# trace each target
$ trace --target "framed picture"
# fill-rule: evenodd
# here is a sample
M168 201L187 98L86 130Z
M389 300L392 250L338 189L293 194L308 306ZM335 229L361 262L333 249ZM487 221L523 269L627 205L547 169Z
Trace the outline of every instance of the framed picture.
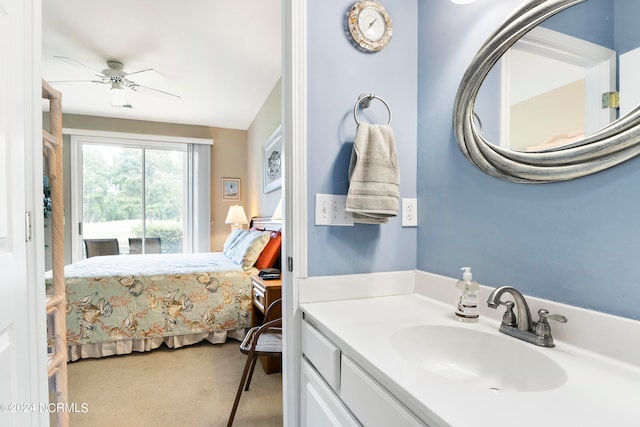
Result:
M222 178L222 200L240 200L240 179L236 178Z
M281 126L278 126L271 136L263 143L263 189L264 193L268 193L281 187L282 173L282 158L281 154L282 148Z

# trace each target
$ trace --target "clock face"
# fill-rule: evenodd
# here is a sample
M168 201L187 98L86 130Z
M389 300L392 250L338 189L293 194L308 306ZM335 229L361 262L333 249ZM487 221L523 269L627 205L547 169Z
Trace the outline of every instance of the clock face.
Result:
M356 47L366 52L375 52L380 50L386 46L389 42L392 34L391 21L386 11L382 5L376 1L368 0L360 0L353 5L347 15L347 26L349 31L349 35Z
M366 38L372 41L379 41L383 36L385 32L385 21L383 15L376 9L369 7L361 11L358 17L358 25L361 33L365 35Z

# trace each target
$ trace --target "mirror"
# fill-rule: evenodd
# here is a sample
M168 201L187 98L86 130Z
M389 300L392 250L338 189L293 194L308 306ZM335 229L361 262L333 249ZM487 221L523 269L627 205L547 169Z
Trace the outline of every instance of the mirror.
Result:
M473 164L491 175L514 182L539 183L569 180L600 171L620 163L640 153L640 87L629 75L637 76L638 72L630 72L635 63L640 63L640 31L622 32L621 25L626 21L634 29L634 18L640 18L640 12L634 2L625 0L548 0L527 2L488 38L472 61L463 78L455 100L453 121L456 138L463 153ZM616 90L617 73L623 85L623 93L620 97L620 110L602 107L602 102L615 99L607 94ZM618 56L612 48L620 48L624 55ZM617 62L621 63L619 73L615 69Z

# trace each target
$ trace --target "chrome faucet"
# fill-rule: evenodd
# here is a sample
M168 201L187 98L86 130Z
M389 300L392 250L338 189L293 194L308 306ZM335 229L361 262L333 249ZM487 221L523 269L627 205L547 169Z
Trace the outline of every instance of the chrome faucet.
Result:
M509 326L515 326L514 320L517 319L517 329L524 331L528 331L532 330L532 321L529 307L523 295L519 291L512 287L508 286L503 286L493 290L487 301L488 306L495 309L500 305L507 305L507 310L503 319L503 325L506 324ZM503 302L501 301L501 297L504 293L508 293L513 297L518 314L514 318L513 309L513 303L509 304L511 301Z
M505 305L507 308L503 316L502 322L499 331L506 334L540 346L549 347L555 347L547 319L551 319L563 323L567 323L567 317L560 315L553 315L543 308L538 311L539 319L537 322L532 322L530 310L528 305L522 293L510 286L503 286L493 290L489 296L487 302L488 306L495 309L500 305ZM502 302L501 298L504 293L510 294L515 302L511 301ZM513 311L515 305L517 316Z

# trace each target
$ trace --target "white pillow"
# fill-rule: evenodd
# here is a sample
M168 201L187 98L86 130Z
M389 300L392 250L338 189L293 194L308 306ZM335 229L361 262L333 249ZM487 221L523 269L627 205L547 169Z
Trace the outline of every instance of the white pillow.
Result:
M234 244L239 237L242 236L248 232L248 230L238 229L234 229L227 238L223 246L223 253L227 252Z
M270 238L271 232L267 231L258 231L240 230L244 232L239 234L237 237L223 253L234 262L241 266L246 271L251 269L262 251L266 246Z

